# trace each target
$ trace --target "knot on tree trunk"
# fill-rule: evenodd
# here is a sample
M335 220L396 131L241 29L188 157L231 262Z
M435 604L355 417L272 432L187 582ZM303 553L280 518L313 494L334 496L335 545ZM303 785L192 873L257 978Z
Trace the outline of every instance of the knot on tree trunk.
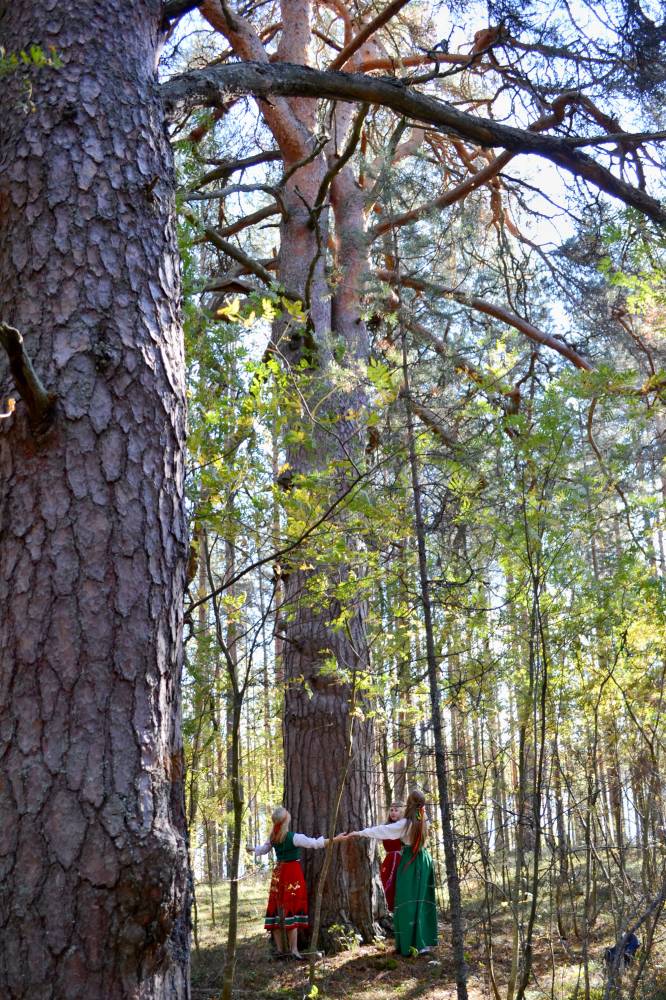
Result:
M179 929L179 917L187 916L189 909L182 903L188 893L189 875L178 844L174 837L164 833L151 836L151 843L135 853L130 863L123 867L116 893L119 909L117 914L118 924L119 951L124 969L130 974L140 968L142 978L152 976L166 964L171 964L180 941L185 953L187 949L188 921Z

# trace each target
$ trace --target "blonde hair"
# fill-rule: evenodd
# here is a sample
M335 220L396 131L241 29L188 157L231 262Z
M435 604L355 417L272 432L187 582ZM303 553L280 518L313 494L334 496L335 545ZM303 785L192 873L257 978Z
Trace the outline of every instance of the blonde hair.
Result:
M405 807L404 818L408 822L407 839L412 847L414 857L425 842L428 834L428 822L425 813L425 796L420 789L414 789L409 794Z
M387 822L390 822L390 811L393 809L397 809L401 814L399 818L400 819L404 818L405 803L399 800L391 802L388 810L387 817Z
M273 824L270 836L270 840L271 844L280 844L285 840L290 822L291 817L288 811L282 806L278 806L272 812L271 817Z

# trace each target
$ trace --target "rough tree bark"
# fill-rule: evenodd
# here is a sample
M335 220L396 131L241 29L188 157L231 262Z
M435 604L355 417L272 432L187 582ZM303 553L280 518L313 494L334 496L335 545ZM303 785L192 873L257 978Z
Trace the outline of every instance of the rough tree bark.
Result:
M306 304L307 330L286 330L283 319L275 322L273 349L281 356L313 408L319 392L329 399L319 411L323 423L331 422L336 434L313 427L316 448L289 446L287 454L291 475L307 474L337 461L341 468L361 450L358 423L345 415L363 409L361 394L355 390L331 393L326 371L332 357L331 345L336 339L344 343L348 359L367 360L367 336L361 318L360 282L366 267L362 193L351 172L327 173L337 164L336 138L316 149L316 102L295 97L260 103L260 111L281 152L288 179L281 189L282 211L277 281ZM284 568L281 624L285 694L283 729L285 756L285 805L292 814L294 828L308 834L328 833L339 776L346 766L350 689L347 683L321 670L332 654L343 671L367 671L368 655L362 602L357 602L346 631L330 627L343 610L334 599L326 609L313 609L306 590L310 571L299 567L300 558ZM322 905L322 939L326 942L326 927L339 922L355 927L367 941L375 935L375 917L380 914L381 899L372 871L372 850L366 842L347 845L344 867L335 855ZM350 775L343 792L336 824L339 830L358 829L369 823L373 723L369 720L354 726ZM201 11L227 39L240 59L260 59L268 65L268 57L252 25L214 0L206 0ZM283 31L277 53L279 61L307 62L312 13L310 0L290 0L281 4ZM329 225L334 226L338 249L339 285L331 297L325 273ZM304 867L312 901L324 858L319 852L305 852ZM353 107L338 115L338 142L343 144ZM343 493L349 484L345 472L340 472L339 489ZM299 363L308 361L308 373L299 374Z
M179 714L182 597L186 528L183 509L184 382L171 160L155 78L161 15L160 0L97 4L67 0L13 0L0 6L0 43L10 55L35 44L56 49L63 67L24 67L4 77L0 97L0 319L20 329L37 373L57 399L49 431L39 434L31 427L22 400L0 433L0 995L44 1000L188 997L188 885ZM0 360L0 393L4 399L13 388L4 356Z

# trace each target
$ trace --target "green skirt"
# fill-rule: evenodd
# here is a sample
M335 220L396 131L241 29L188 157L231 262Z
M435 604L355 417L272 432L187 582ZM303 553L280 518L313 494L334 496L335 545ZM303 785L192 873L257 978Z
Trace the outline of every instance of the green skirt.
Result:
M412 949L419 950L435 946L438 940L437 927L437 913L434 886L434 872L432 859L428 851L421 847L412 861L412 847L404 844L397 874L394 917L394 928L396 948L402 955L409 955Z

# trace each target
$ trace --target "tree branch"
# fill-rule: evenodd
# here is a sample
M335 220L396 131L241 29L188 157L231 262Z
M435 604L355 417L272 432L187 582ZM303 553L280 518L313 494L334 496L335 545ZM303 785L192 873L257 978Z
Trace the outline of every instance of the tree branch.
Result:
M505 125L490 119L471 115L433 97L415 92L399 80L315 70L305 66L246 62L193 71L166 82L161 88L168 114L175 115L184 107L210 104L219 105L221 93L244 93L269 99L274 95L338 99L386 106L410 119L437 127L445 133L466 139L486 148L504 148L509 152L541 156L577 177L583 178L597 188L637 209L661 225L666 225L666 211L657 200L619 178L587 155L571 147L571 140Z
M163 24L167 24L171 21L178 18L200 6L202 0L170 0L165 4L163 14Z
M25 403L31 427L34 433L42 435L48 430L53 420L56 395L47 391L35 371L31 361L23 348L23 337L17 329L0 322L0 342L8 355L10 371L17 389Z
M330 71L338 70L344 66L355 52L375 33L385 24L403 7L407 4L410 0L392 0L385 9L356 34L329 66Z
M230 224L218 231L221 238L231 236L276 214L281 214L282 208L276 203L268 205L261 209Z
M190 192L186 194L184 200L187 202L217 200L224 199L232 194L239 193L250 193L261 191L275 196L276 192L275 186L261 183L245 185L241 184L228 186L228 187L207 192Z
M210 228L204 228L204 234L206 239L222 252L245 267L247 271L253 274L269 286L275 283L276 279L273 275L260 264L232 244L219 237L216 231Z
M459 451L460 445L450 433L443 425L437 415L429 408L410 397L412 409L421 422L439 437L443 444L453 451ZM398 395L402 398L407 397L408 391L403 383Z
M239 159L219 161L213 170L209 171L192 184L189 190L194 192L204 185L223 178L239 170L263 163L282 159L282 154L275 149Z
M452 363L456 371L463 373L473 382L487 392L491 398L496 398L499 403L499 397L510 397L514 389L502 383L500 379L495 378L491 385L491 379L456 351L446 344L425 326L417 321L404 310L400 310L400 317L405 326L430 345L437 354L448 362Z
M428 292L448 298L498 319L502 322L513 327L533 341L550 348L569 360L579 369L593 371L593 366L564 342L541 331L528 321L510 310L465 292L412 278L398 275L394 271L381 270L375 272L379 279L393 285L401 285L419 291Z
M609 144L616 144L620 146L633 146L647 142L653 142L666 140L666 131L652 131L654 132L628 133L624 132L616 133L607 133L591 137L573 138L565 138L564 142L572 148L579 148L583 146L591 146Z
M431 201L405 212L387 219L372 229L369 235L370 240L373 241L390 230L406 225L419 220L434 210L448 207L464 199L467 195L492 179L509 163L515 154L503 152L483 168L472 174L462 182Z

